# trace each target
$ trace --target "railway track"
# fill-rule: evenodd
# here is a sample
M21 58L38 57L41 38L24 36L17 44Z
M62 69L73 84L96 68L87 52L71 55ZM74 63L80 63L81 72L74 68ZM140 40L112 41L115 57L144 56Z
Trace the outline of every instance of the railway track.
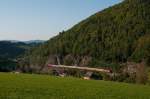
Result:
M72 66L60 65L56 65L48 64L48 67L51 68L60 68L73 69L83 70L90 71L101 72L108 73L112 73L112 71L108 69L106 69L94 68L84 67Z

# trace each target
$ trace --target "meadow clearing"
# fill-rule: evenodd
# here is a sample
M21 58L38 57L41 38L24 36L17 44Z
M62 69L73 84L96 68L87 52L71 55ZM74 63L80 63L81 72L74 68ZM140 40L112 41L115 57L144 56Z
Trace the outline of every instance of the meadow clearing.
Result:
M150 86L146 85L138 85L130 84L105 81L84 80L70 77L63 78L45 75L25 74L18 74L4 73L0 73L0 99L150 99Z

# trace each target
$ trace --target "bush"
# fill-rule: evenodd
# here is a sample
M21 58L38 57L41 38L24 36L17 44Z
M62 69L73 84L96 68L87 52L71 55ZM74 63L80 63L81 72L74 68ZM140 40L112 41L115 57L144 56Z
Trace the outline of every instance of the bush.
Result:
M100 74L102 73L95 72L91 75L91 79L100 80L104 79L102 78L104 77Z

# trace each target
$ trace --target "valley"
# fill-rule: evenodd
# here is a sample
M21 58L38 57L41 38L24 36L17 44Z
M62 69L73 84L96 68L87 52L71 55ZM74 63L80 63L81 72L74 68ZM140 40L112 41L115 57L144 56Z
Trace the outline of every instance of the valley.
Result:
M95 0L73 0L75 1L67 0L12 0L0 0L0 5L4 11L0 17L0 21L2 21L0 28L0 39L5 39L0 41L0 99L150 99L150 0L120 0L122 1L108 0L101 1ZM80 20L75 25L74 20ZM15 40L9 40L9 38L15 38ZM107 6L104 10L103 5ZM40 40L37 38L44 39L46 40ZM30 39L36 39L34 40L28 40ZM18 41L20 40L26 40L24 41ZM89 11L87 15L87 11ZM102 10L95 10L100 9Z

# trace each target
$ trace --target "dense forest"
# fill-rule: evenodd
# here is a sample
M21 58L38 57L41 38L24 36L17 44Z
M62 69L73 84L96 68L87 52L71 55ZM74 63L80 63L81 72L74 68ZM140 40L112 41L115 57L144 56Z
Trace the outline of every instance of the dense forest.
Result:
M140 62L143 61L150 65L150 7L150 0L124 0L122 3L115 5L97 13L84 20L73 27L69 30L60 32L59 34L51 39L40 46L35 48L27 53L22 60L22 66L27 66L31 69L36 69L40 70L49 63L54 64L58 64L57 59L58 58L61 64L72 65L84 66L99 67L103 66L107 67L116 68L117 64L124 63L128 61Z

